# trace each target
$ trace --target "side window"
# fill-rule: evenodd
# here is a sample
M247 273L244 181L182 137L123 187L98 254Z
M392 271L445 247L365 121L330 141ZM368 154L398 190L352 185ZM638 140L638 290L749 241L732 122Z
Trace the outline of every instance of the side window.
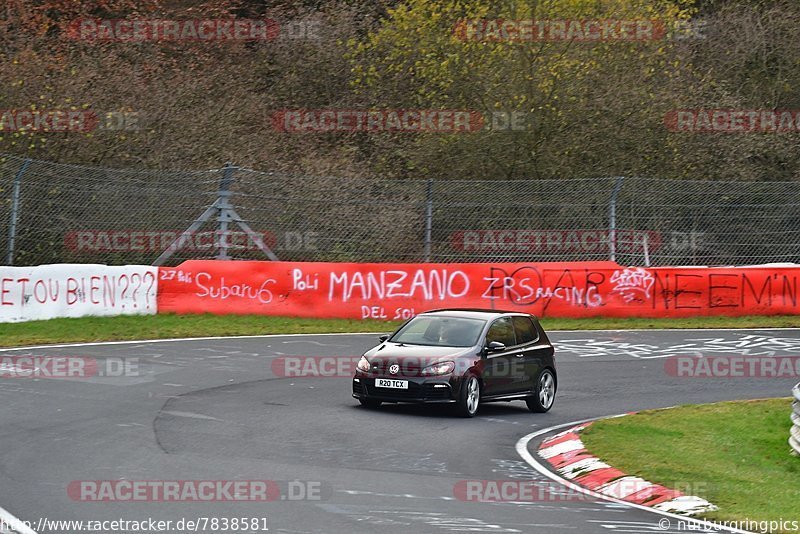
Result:
M513 319L513 323L517 341L518 344L525 344L537 341L538 337L538 333L533 323L529 317L514 316Z
M494 341L500 342L507 346L512 346L516 344L514 331L511 318L507 317L503 317L494 321L488 331L486 338L487 343Z

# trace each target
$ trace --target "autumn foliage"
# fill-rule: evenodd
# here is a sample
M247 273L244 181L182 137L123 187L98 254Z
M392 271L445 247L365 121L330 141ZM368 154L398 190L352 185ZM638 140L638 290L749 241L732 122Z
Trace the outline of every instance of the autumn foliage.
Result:
M674 0L562 0L551 2L452 0L273 2L258 0L7 0L0 9L0 110L70 110L136 118L127 128L64 132L0 129L0 151L69 163L162 168L210 168L229 160L249 167L351 177L383 176L453 178L564 178L633 175L673 178L756 180L793 180L800 176L799 127L776 133L680 132L664 121L681 109L800 110L800 44L794 35L800 18L800 5L794 0L736 0L729 2ZM272 118L280 110L459 109L483 114L490 126L494 117L518 113L525 117L524 128L496 124L474 133L410 133L349 131L292 133L273 127ZM282 30L273 40L147 40L139 42L75 39L76 21L87 20L274 20ZM583 22L566 31L585 32L593 20L653 21L657 30L652 39L591 39L580 33L561 38L505 38L485 21L521 21L506 28L531 28L531 21Z

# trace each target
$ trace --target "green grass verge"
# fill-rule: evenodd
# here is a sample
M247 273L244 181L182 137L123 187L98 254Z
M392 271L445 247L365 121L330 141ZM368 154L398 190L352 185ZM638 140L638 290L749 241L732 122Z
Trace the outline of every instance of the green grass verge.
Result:
M42 321L33 321L0 325L0 346L4 347L51 343L196 337L274 334L291 333L375 332L389 332L396 323L388 323L376 320L366 321L339 319L313 319L274 317L255 315L230 315L224 316L208 314L191 315L160 314L148 316L89 317L70 319L61 318Z
M790 425L791 399L771 399L767 400L729 402L647 411L625 417L594 422L581 436L586 448L604 461L628 474L640 476L649 481L702 497L719 507L719 511L707 515L707 519L765 521L782 519L791 521L799 520L800 498L800 458L790 456L788 441Z
M298 333L361 332L390 332L400 323L373 320L311 319L276 317L253 315L183 315L162 314L154 316L90 317L74 319L58 319L0 324L0 347L73 342L214 336ZM615 319L608 318L574 319L545 318L542 322L547 330L681 328L737 328L800 327L800 316L780 316L766 317L756 316L752 317L700 317L684 319L647 319L637 318Z

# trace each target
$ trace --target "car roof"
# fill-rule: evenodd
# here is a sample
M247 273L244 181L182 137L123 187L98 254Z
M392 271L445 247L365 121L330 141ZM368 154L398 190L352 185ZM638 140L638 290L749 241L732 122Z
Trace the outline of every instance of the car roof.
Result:
M496 310L472 308L447 308L445 309L437 309L424 312L418 315L431 315L433 314L454 317L458 317L482 319L486 320L509 314L526 315L530 315L525 313L500 310Z

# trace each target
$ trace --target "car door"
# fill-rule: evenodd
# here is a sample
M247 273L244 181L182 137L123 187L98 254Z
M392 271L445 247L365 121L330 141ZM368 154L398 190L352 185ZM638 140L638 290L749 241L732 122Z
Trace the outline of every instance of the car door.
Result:
M518 345L514 352L522 371L518 390L533 391L536 379L543 365L544 359L547 355L547 351L550 347L549 343L540 343L540 337L537 329L531 318L521 315L512 317L515 334Z
M483 392L485 396L493 396L514 393L520 387L519 380L515 375L519 372L520 366L515 348L516 340L513 324L511 317L500 317L492 322L486 334L485 347L494 340L506 345L506 350L486 353L483 378Z

